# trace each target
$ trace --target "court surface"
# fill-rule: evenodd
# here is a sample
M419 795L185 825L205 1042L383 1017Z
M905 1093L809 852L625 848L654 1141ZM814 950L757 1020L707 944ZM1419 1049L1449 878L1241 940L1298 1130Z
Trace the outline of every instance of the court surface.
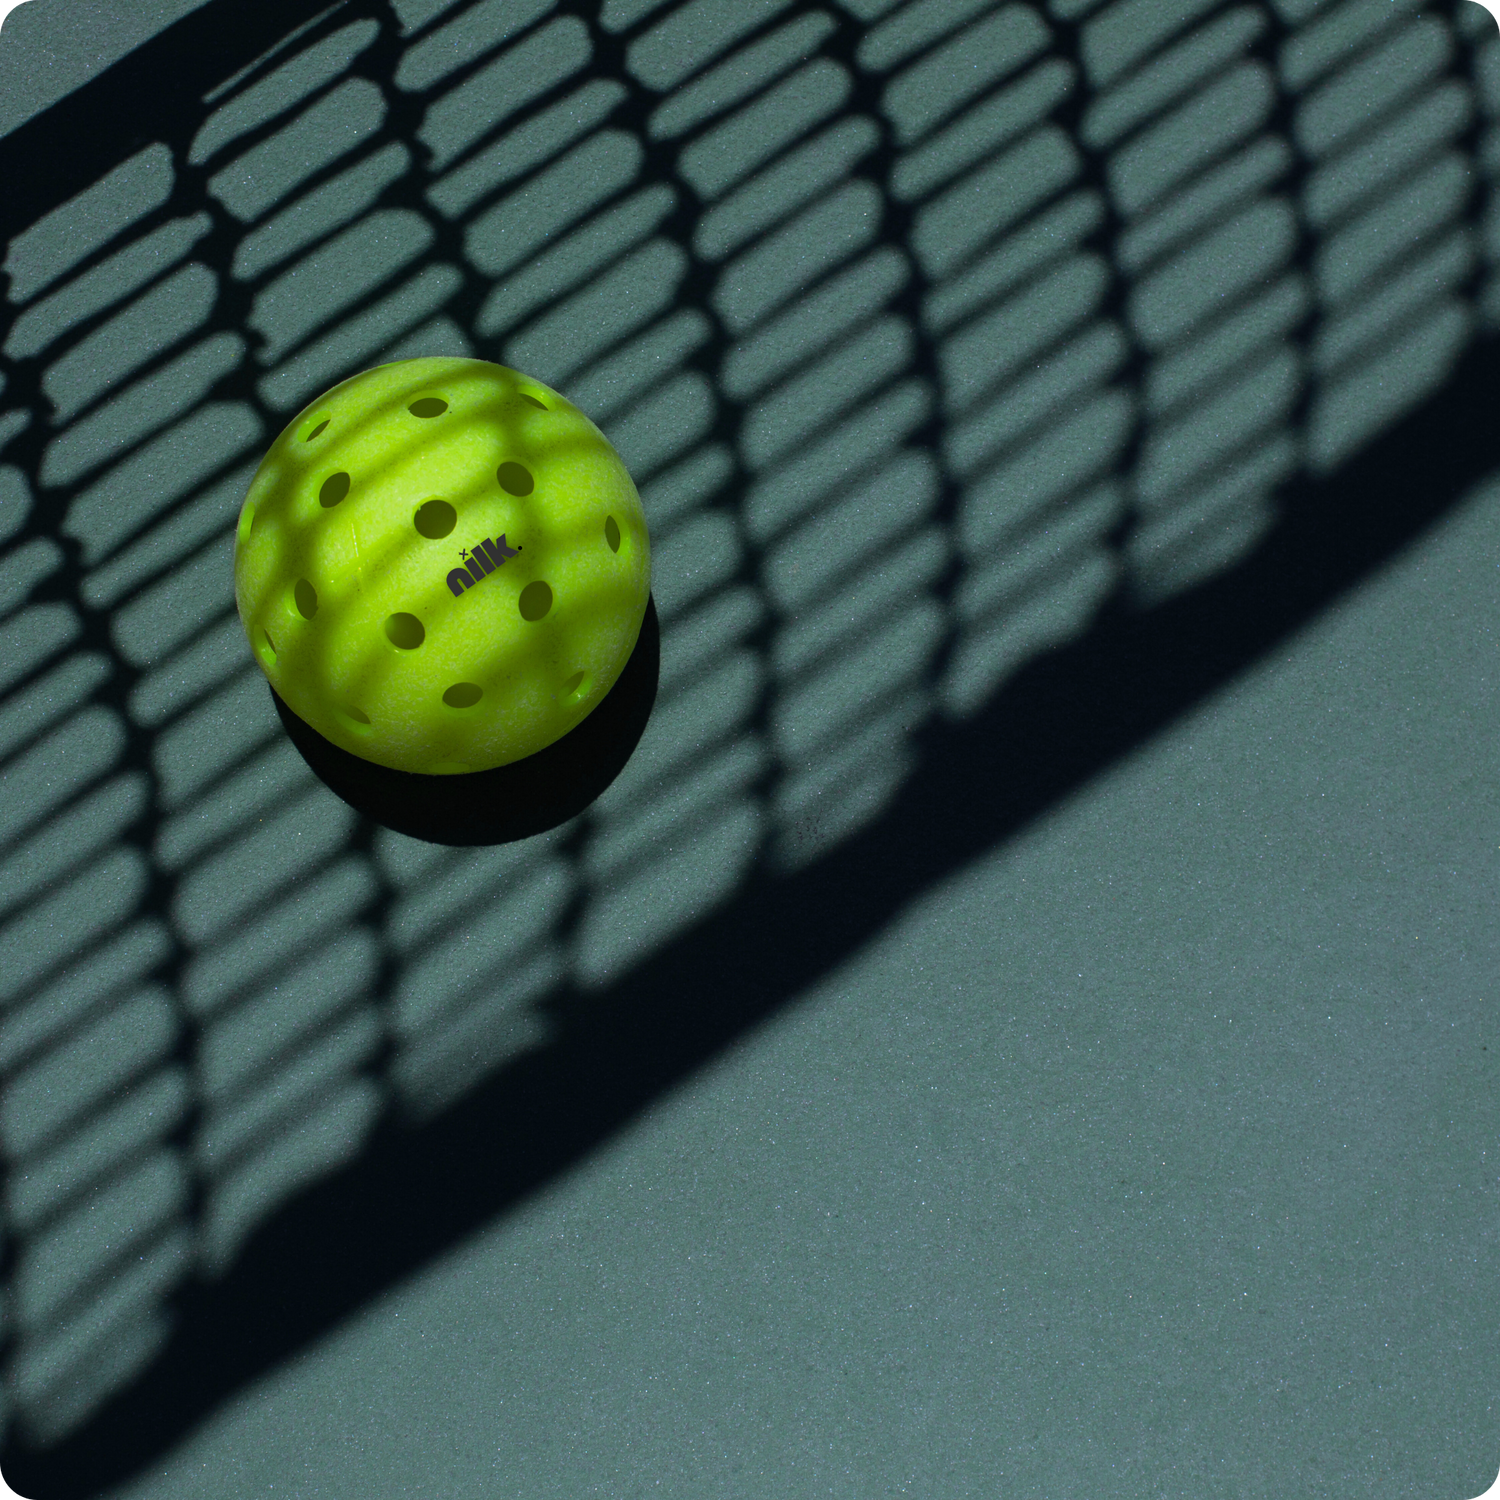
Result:
M30 0L0 33L0 1167L4 1173L4 1477L30 1500L352 1497L1436 1497L1472 1500L1498 1471L1500 784L1500 33L1479 6L1318 0L739 0L269 0ZM459 847L391 831L334 794L291 743L233 609L234 520L261 452L308 401L358 369L426 353L508 363L567 394L604 429L636 477L653 537L654 648L636 676L645 732L599 798L536 837Z

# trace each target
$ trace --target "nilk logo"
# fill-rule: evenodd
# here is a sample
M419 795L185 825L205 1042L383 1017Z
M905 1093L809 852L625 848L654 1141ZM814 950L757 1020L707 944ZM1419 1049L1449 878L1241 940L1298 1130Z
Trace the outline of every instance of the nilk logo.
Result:
M505 534L502 533L497 542L486 538L471 550L465 549L460 553L467 561L467 568L454 568L447 576L447 583L452 593L457 596L480 582L489 574L521 550L519 546L513 549L507 546Z

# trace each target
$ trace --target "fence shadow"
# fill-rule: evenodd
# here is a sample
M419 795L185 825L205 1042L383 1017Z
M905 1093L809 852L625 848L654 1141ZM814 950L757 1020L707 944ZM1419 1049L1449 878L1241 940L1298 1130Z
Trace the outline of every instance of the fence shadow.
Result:
M208 4L0 143L5 280L0 339L0 1139L6 1183L6 1475L25 1492L86 1497L139 1471L243 1386L571 1166L866 943L912 900L1161 731L1393 557L1500 465L1489 407L1500 365L1490 122L1478 72L1488 19L1379 0L1237 4L844 0L842 4L507 0ZM414 354L468 354L512 364L563 390L603 426L637 477L653 532L661 689L629 764L590 805L524 843L451 850L361 816L313 777L276 716L234 615L229 562L234 516L261 450L305 401L358 368Z

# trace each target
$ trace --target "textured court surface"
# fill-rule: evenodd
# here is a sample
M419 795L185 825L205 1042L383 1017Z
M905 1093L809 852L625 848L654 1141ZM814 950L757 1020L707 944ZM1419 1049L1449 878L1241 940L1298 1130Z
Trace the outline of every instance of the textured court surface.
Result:
M230 3L123 13L100 0L33 0L0 32L0 239L0 1129L4 1191L6 1476L26 1496L379 1495L1477 1495L1496 1466L1497 1005L1500 274L1500 36L1475 4L942 3ZM587 410L632 467L652 530L662 661L655 715L623 774L585 815L537 840L459 852L375 828L327 792L286 740L232 610L232 524L264 445L317 391L374 362L422 354L475 354L532 372Z

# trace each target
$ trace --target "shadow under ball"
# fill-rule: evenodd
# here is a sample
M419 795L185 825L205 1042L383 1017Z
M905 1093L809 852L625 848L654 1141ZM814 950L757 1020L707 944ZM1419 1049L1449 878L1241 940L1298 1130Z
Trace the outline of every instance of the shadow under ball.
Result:
M654 606L650 600L635 649L606 698L574 729L534 755L489 770L459 775L434 776L394 770L360 758L325 739L293 713L273 689L272 698L289 737L315 774L341 799L372 820L398 832L436 843L458 846L492 845L531 837L559 826L582 812L620 773L641 738L654 704L659 676L659 630Z

